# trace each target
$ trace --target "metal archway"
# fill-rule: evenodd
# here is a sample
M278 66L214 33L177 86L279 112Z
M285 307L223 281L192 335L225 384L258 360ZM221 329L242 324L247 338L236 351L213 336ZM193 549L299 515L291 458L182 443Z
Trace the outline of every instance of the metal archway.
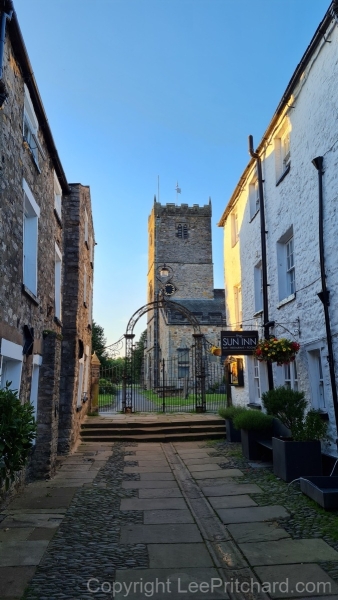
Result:
M195 342L194 347L194 381L195 404L196 412L206 412L205 367L203 359L203 346L204 336L201 332L200 325L195 316L186 308L180 304L166 299L160 295L157 300L151 302L144 305L135 312L130 319L127 326L125 336L125 366L123 379L122 410L129 413L133 412L133 340L135 336L133 332L135 326L138 321L143 315L152 310L157 311L167 309L171 309L181 313L194 328L194 332L193 337Z

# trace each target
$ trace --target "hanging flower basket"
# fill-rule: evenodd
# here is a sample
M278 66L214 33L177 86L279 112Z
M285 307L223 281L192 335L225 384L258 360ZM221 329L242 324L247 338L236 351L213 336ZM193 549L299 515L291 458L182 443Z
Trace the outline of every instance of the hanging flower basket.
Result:
M215 346L211 346L210 351L210 353L216 356L221 356L222 353L221 348Z
M276 362L278 366L288 364L294 360L300 348L300 344L285 338L271 338L268 340L260 340L255 349L254 354L258 361Z

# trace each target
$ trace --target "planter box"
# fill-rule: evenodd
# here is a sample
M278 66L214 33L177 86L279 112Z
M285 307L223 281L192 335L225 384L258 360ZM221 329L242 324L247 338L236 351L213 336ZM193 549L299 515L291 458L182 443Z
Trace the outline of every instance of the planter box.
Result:
M272 428L265 430L250 430L250 431L242 429L241 431L242 451L244 456L250 460L260 460L262 456L262 448L256 443L262 440L269 439L272 435Z
M334 477L324 476L313 477L300 478L300 485L301 491L316 502L326 510L338 510L338 476L332 476Z
M226 438L228 442L241 442L241 430L235 429L232 419L226 419Z
M273 469L276 476L287 482L290 482L302 476L322 475L321 445L319 441L311 441L307 442L297 441L288 441L274 437L272 438L273 456Z

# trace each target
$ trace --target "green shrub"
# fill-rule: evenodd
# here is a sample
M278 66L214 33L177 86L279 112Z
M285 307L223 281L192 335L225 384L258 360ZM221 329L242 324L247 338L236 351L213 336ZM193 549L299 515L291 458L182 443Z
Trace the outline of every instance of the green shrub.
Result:
M296 441L319 440L325 438L327 425L321 418L319 413L314 410L309 411L305 417L307 403L304 393L283 387L278 387L262 394L262 402L268 414L278 418L291 432L292 438Z
M234 426L237 429L244 429L249 431L254 430L266 430L272 427L273 417L265 414L258 410L249 410L251 409L242 411L235 416L233 420Z
M233 420L236 415L249 410L245 407L237 406L232 406L228 407L224 407L219 409L219 414L222 418L226 419L230 419Z
M18 397L17 392L9 389L10 382L7 382L5 388L0 390L0 480L5 483L6 490L8 489L10 482L14 480L15 473L21 470L26 464L33 441L36 435L36 426L34 418L34 407L29 403L22 404Z
M117 393L117 386L108 379L99 378L99 393L102 394L116 395Z

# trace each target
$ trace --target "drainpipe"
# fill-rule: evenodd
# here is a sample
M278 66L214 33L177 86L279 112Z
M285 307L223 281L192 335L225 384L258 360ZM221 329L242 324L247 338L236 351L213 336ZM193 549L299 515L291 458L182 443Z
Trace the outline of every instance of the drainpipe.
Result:
M271 335L269 330L273 323L269 321L268 296L267 269L266 240L265 211L264 204L263 187L262 170L261 159L258 153L253 150L253 136L249 135L249 152L252 158L256 159L256 163L259 191L260 222L261 242L262 268L263 306L264 337L267 341ZM274 389L272 365L269 361L267 364L268 382L269 390Z
M325 263L324 246L324 230L323 207L323 157L320 156L313 159L312 163L317 170L318 174L319 211L319 244L320 264L322 291L317 294L323 304L325 320L326 332L328 351L328 358L331 386L332 394L337 432L338 435L338 405L337 388L335 375L334 360L331 329L329 310L330 301L329 296L330 293L326 285ZM336 440L338 446L338 437Z
M12 0L10 0L9 3L9 11L8 13L4 11L1 16L0 35L0 80L2 80L3 74L3 63L4 49L5 41L6 27L6 23L7 19L11 20L13 12L13 4Z

